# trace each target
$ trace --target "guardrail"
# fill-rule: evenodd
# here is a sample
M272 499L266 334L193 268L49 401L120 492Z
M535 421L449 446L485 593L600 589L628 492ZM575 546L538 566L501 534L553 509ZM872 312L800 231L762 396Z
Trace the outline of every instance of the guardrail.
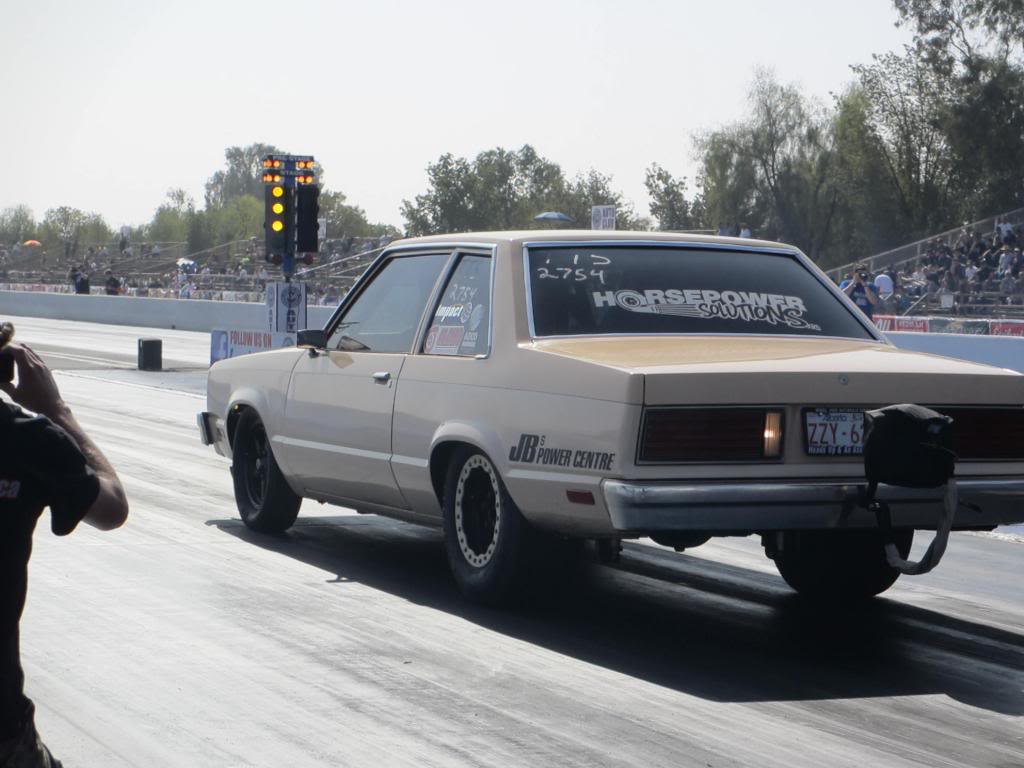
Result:
M979 336L1007 336L1024 337L1024 319L1014 319L983 317L962 317L875 315L873 319L876 326L883 332L900 332L956 334Z

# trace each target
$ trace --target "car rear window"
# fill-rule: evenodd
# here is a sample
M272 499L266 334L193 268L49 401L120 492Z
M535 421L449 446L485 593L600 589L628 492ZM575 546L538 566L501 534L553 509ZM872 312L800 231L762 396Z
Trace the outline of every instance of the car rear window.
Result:
M873 338L850 310L792 255L667 247L571 247L528 248L528 263L534 330L536 336L624 334L745 334L825 336L865 339Z

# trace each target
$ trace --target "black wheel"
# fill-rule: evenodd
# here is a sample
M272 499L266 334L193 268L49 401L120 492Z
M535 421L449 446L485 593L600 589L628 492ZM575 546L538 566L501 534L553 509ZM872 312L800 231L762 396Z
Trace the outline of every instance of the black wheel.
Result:
M534 533L509 496L497 471L488 457L473 448L467 447L455 451L447 471L443 506L445 543L449 563L457 585L465 596L476 602L495 605L509 601L520 594L527 581L529 569L526 561L532 548Z
M234 437L232 471L236 504L242 519L249 528L264 533L279 533L288 529L295 521L301 502L301 497L294 493L287 484L274 458L264 425L255 411L247 409L239 418Z
M896 582L900 573L889 565L886 559L883 536L877 530L850 530L846 531L799 531L787 532L783 535L781 545L772 555L781 576L798 593L815 599L855 599L868 598L884 592ZM913 529L896 529L892 531L893 540L902 557L908 556L913 539Z

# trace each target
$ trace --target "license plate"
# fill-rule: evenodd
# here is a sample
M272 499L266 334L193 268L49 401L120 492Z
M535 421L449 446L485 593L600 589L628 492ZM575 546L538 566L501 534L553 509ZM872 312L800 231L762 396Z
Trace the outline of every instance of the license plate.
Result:
M852 409L821 408L804 410L805 428L805 450L808 455L861 455L863 451L863 443L864 419L862 410Z

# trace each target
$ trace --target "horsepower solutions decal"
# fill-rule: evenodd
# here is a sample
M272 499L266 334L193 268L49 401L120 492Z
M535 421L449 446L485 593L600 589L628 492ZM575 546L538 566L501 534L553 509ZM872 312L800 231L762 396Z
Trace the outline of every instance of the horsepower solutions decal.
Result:
M697 319L721 319L771 324L810 330L821 330L820 326L809 322L803 316L808 312L804 301L797 296L744 291L697 289L672 289L660 290L651 289L642 291L634 290L596 291L592 294L595 308L616 308L636 313L691 317Z

